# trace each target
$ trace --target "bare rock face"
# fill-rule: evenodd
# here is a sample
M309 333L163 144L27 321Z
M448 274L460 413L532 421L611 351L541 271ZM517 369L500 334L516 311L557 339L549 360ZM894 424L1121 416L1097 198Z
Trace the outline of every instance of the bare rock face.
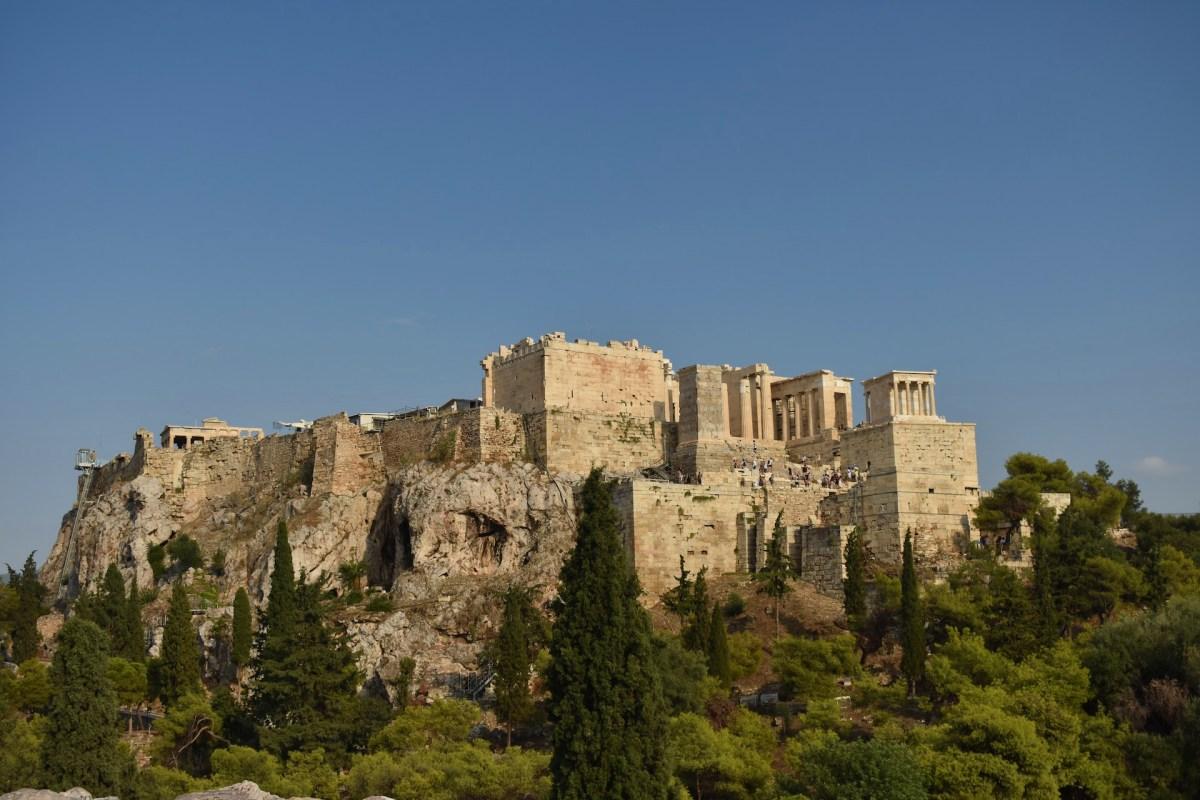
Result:
M479 464L460 471L423 465L411 468L393 483L368 536L366 554L369 584L389 590L397 603L397 610L376 623L358 622L351 627L368 663L374 663L381 678L392 678L399 659L409 655L418 659L418 675L426 679L463 672L476 657L481 639L499 624L499 592L513 583L525 584L547 600L552 593L562 564L574 541L575 513L571 479L551 476L532 465Z
M185 484L183 491L147 474L109 481L84 507L72 562L83 588L96 587L111 562L143 589L156 584L146 556L149 548L185 534L199 542L207 559L220 548L226 554L223 576L196 569L182 575L170 573L162 580L184 579L203 608L199 627L210 676L216 678L228 653L218 636L239 586L246 589L253 605L264 606L268 595L277 521L287 521L295 569L313 579L324 573L341 592L337 568L347 562L365 561L367 594L388 593L393 610L368 612L363 604L350 606L339 615L360 655L360 665L368 678L391 679L401 658L417 659L417 678L436 694L449 676L473 672L481 643L499 622L499 594L513 582L533 588L545 600L552 594L561 565L573 544L575 527L574 476L551 474L531 464L436 465L426 462L395 469L389 478L377 470L360 470L361 483L341 481L334 490L310 495L305 486L276 480L237 484L233 490L197 503ZM61 533L42 571L42 581L54 590L66 569L72 513L65 516ZM165 612L166 591L146 609L155 641Z

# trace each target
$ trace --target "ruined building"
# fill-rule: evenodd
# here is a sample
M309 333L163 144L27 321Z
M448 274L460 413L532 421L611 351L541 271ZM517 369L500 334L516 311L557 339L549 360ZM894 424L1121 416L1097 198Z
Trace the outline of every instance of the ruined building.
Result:
M553 333L504 347L482 359L482 397L401 413L330 416L294 433L264 437L261 429L235 427L212 417L198 427L167 426L157 447L149 431L138 430L135 451L98 468L86 491L99 508L80 512L83 524L66 524L46 567L54 574L102 573L106 555L65 539L87 537L89 514L102 525L104 508L131 512L121 524L147 527L140 541L123 544L122 564L139 570L145 545L189 530L200 540L221 530L266 531L271 518L317 519L311 503L323 497L342 506L324 508L355 554L384 558L387 564L371 564L372 574L391 578L414 563L412 533L391 522L397 541L371 551L387 505L403 481L416 493L410 469L422 463L537 468L546 479L571 484L596 465L617 478L616 501L625 522L630 555L651 600L668 587L681 555L692 571L707 566L713 574L756 571L778 518L803 577L830 594L840 592L844 538L857 525L874 557L885 564L899 562L902 536L911 529L921 567L934 576L952 566L973 534L971 518L979 496L973 424L950 422L938 415L935 372L894 371L862 382L865 419L854 420L853 380L825 370L778 377L767 364L689 366L676 371L662 353L634 341L595 343ZM466 510L454 522L466 537L497 537L485 550L499 563L507 529L496 513ZM314 563L312 567L336 571L337 563Z

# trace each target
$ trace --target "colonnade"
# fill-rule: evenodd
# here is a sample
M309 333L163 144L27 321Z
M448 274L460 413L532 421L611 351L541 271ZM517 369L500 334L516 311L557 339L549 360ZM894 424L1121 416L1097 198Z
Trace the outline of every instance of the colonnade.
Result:
M890 385L890 402L893 415L924 416L937 416L936 402L933 383L929 381L899 380Z

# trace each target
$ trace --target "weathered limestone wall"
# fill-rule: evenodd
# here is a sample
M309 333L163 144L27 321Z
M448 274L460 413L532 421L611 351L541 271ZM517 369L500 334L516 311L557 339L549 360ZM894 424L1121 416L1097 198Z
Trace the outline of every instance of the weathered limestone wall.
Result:
M635 339L627 342L612 341L606 345L578 340L568 343L562 333L551 333L536 340L528 339L488 355L481 363L484 370L484 404L522 413L533 413L554 409L651 418L662 421L673 421L671 366L662 353L640 345Z
M542 413L527 415L525 424L528 435L529 454L534 461L549 470L585 474L594 466L604 467L609 473L632 474L646 468L665 464L676 446L677 425L652 418L592 413L552 409Z
M386 421L380 434L383 462L389 475L406 466L422 460L440 460L472 463L483 462L510 463L525 460L527 449L525 426L522 415L499 408L486 407L430 417L417 417Z
M979 497L974 424L950 423L928 418L896 421L845 431L842 437L842 463L855 463L870 472L861 489L846 494L841 521L862 524L865 544L875 557L886 563L899 563L905 530L913 530L914 553L926 571L937 577L953 566L971 535L971 519Z
M762 561L759 557L772 530L776 516L782 511L784 526L809 525L815 522L824 491L812 488L692 485L670 483L636 478L619 482L614 499L625 525L628 551L649 601L653 602L672 585L672 575L677 574L680 555L684 557L686 567L693 572L706 566L713 575L743 571Z
M790 553L802 580L811 583L823 594L840 598L843 594L843 580L845 576L844 558L845 542L851 530L851 526L830 525L817 527L801 527L789 530Z
M312 427L315 450L311 494L351 495L361 491L364 486L383 481L383 460L379 437L354 425L344 413L316 420Z

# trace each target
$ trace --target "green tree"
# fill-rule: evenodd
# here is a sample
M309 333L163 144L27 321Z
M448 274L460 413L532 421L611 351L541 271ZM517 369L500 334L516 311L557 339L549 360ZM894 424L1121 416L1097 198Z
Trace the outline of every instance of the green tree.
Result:
M412 699L413 680L415 676L416 660L410 657L403 657L398 660L396 676L390 682L396 696L395 704L402 710L408 707Z
M270 587L266 612L261 622L261 636L272 635L278 640L286 639L296 613L296 582L291 551L286 523L281 519L277 525L277 530Z
M725 623L719 605L713 604L709 629L708 670L709 674L720 681L722 687L728 689L732 684L732 672L731 659Z
M776 518L773 534L767 545L764 567L754 574L753 580L759 584L759 591L774 600L775 639L778 640L780 633L780 614L783 598L793 590L789 582L794 579L795 574L791 560L786 548L786 533L782 524L782 511Z
M43 600L46 592L38 579L34 552L30 552L19 574L8 565L9 584L16 589L17 599L12 626L12 660L18 663L37 656L41 641L37 626L37 620L44 613Z
M334 759L365 745L365 730L358 724L367 709L356 695L360 677L355 658L344 633L326 622L321 597L323 586L319 583L305 583L301 581L294 586L292 609L286 627L286 639L281 637L278 627L268 629L255 669L251 692L251 707L260 726L260 738L264 746L282 759L297 751L321 747Z
M763 720L756 715L740 710L733 714L729 724L718 731L705 719L695 714L685 713L671 719L669 727L669 745L678 780L699 800L707 798L728 798L732 800L744 798L775 797L774 777L770 762L775 736Z
M221 718L214 711L208 700L202 694L192 693L179 699L154 726L156 735L153 752L155 758L160 764L175 769L181 769L195 776L207 775L211 769L211 757L214 750L221 741Z
M174 563L180 570L199 569L203 567L204 559L198 543L193 539L185 534L181 534L169 542L166 547L167 554L171 557Z
M187 592L181 582L177 581L173 587L162 639L161 657L157 666L157 679L159 696L166 705L170 706L186 694L199 691L201 687L200 678L200 655L196 632L192 624L191 606Z
M340 564L338 570L339 577L343 585L347 592L360 592L362 588L362 580L366 573L366 562L361 560L346 561Z
M21 715L11 712L0 712L0 793L6 794L20 789L39 785L41 777L38 759L30 755L39 753L41 745L40 726Z
M692 591L693 583L690 578L690 574L685 565L685 557L681 554L679 558L679 574L675 577L676 585L662 595L662 600L665 609L679 618L680 632L682 633L686 625L692 605Z
M233 611L231 658L235 666L240 667L247 665L250 660L252 641L252 614L248 595L244 588L239 587L235 595Z
M707 567L703 567L697 574L693 586L687 614L688 623L682 632L682 642L689 649L700 654L707 654L710 647L710 605L708 597L706 575Z
M796 787L814 800L921 800L927 796L922 769L911 749L901 744L874 739L848 742L826 741L809 748L792 748L789 752L799 778Z
M166 547L161 543L157 543L152 545L148 548L146 553L147 561L152 571L154 582L158 583L164 575L166 570Z
M222 548L218 548L213 554L210 560L209 568L212 574L217 577L221 577L225 576L227 558L226 551Z
M493 650L495 673L494 687L497 716L506 725L507 743L511 747L513 724L519 724L527 719L533 707L529 684L536 649L532 647L530 633L527 621L533 612L527 591L514 585L508 589L504 596L503 618Z
M903 561L901 583L901 642L903 650L901 668L906 678L909 697L915 696L917 684L923 678L926 647L924 612L920 596L913 555L911 530L905 534L903 549Z
M130 707L138 705L147 699L148 686L146 666L141 663L115 656L108 658L107 673L108 679L120 705Z
M44 663L32 657L21 663L15 680L10 688L10 702L17 708L29 714L43 713L50 701L53 691L49 671Z
M844 610L851 630L860 631L866 619L866 552L862 537L857 527L853 527L847 539L844 554L846 576L843 580Z
M638 601L641 591L637 578L626 562L619 518L611 498L611 487L596 468L583 484L576 546L561 571L556 621L551 642L551 664L548 673L553 752L550 766L554 800L582 800L590 797L665 799L669 780L668 762L665 750L666 724L661 689L655 663L648 616Z
M96 795L114 795L123 791L131 774L132 762L118 740L117 701L107 678L107 644L105 634L92 622L74 618L67 621L60 632L58 646L51 669L51 679L55 688L50 703L41 751L42 775L49 787L60 791L75 786L83 786Z
M113 652L131 661L144 662L146 655L146 640L142 617L142 604L135 576L130 581L127 595L123 608L123 617L119 626L121 630L120 638L122 646Z

